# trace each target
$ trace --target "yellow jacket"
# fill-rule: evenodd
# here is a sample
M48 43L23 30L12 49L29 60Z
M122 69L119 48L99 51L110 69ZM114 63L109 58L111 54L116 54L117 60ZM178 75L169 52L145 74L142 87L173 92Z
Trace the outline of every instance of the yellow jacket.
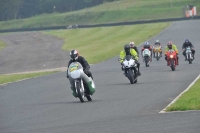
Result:
M134 49L130 49L130 52L134 59L137 60L139 59L137 53ZM120 58L124 59L126 57L126 53L125 50L122 50L120 53ZM120 62L123 62L123 60L120 60Z
M172 48L178 55L178 50L175 44L172 44ZM165 49L165 53L166 55L169 50L168 46L166 46Z

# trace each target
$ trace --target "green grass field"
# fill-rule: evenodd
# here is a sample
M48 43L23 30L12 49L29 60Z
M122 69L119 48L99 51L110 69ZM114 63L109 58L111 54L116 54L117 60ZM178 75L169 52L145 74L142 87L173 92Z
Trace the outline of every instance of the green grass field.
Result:
M156 19L167 18L184 17L183 7L186 5L195 5L197 8L197 14L200 10L200 0L118 0L120 1L109 2L90 8L77 11L70 12L59 14L61 13L46 14L35 16L31 18L14 20L4 22L0 22L0 30L4 29L25 28L41 27L56 26L64 26L76 24L93 24L113 22L131 21Z
M46 75L51 74L58 72L60 71L50 71L48 72L39 72L31 73L21 74L17 74L5 75L7 74L3 75L0 75L0 84L11 83L9 82L14 82L26 79L33 78Z
M64 40L64 44L62 48L64 50L65 50L69 51L73 49L77 49L80 53L82 55L90 62L88 63L95 63L103 61L108 59L117 55L119 55L120 51L123 50L124 45L130 42L130 41L134 41L137 46L149 38L153 37L159 33L167 27L172 23L157 23L155 24L146 24L136 25L124 26L104 27L92 28L84 29L62 30L56 30L52 31L44 32L46 34L50 34L58 37Z
M189 89L190 90L186 92L182 95L181 96L177 101L166 109L166 111L179 111L194 110L200 110L200 79L198 79L194 85Z
M2 41L0 41L0 50L1 50L6 47L6 43Z

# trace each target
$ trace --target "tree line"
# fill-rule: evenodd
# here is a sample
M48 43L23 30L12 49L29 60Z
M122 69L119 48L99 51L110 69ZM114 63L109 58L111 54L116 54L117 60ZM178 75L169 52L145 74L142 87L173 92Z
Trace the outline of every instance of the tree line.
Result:
M60 13L73 11L82 9L98 5L103 3L104 2L111 2L116 0L0 0L0 21L4 21L16 19L26 18L41 14L46 13L51 14L49 13L58 12Z

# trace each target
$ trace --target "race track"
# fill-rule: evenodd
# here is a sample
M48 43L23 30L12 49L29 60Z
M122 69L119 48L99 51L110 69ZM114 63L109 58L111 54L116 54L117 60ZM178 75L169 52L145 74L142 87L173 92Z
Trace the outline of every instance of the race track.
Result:
M5 41L7 45L4 49L0 51L0 74L16 73L20 72L35 71L47 69L49 69L61 67L66 67L70 58L69 57L69 53L66 52L61 50L62 45L63 41L55 37L48 35L44 35L39 32L18 32L20 33L16 33L4 34L0 36L0 40L1 40Z
M200 20L178 21L156 37L148 41L152 43L158 38L164 46L169 41L171 41L178 46L180 53L179 55L180 61L175 71L171 71L170 67L166 65L166 62L163 57L159 62L154 59L148 68L144 66L144 62L140 59L142 76L138 77L138 83L131 85L121 70L119 62L117 61L118 57L113 58L109 60L91 66L91 68L97 88L96 92L93 96L93 101L91 102L80 103L78 99L74 98L71 94L69 82L65 76L66 76L65 72L62 72L50 75L1 86L0 93L0 133L173 133L200 133L200 112L198 111L167 113L158 113L163 109L177 96L188 87L193 80L200 74L200 49L199 45L200 39ZM194 45L196 50L195 59L192 64L185 62L181 50L182 44L187 37Z

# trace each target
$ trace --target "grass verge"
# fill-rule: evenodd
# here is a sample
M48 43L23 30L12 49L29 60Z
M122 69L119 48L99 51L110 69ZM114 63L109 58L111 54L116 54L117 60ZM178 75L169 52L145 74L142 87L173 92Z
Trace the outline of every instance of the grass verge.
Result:
M21 80L33 78L46 75L51 74L58 72L60 71L49 71L47 72L37 72L31 73L21 74L17 74L5 75L7 74L3 75L0 75L0 84L10 83L12 82L16 82Z
M97 63L106 60L115 56L119 54L121 50L123 50L124 45L130 42L130 41L134 41L136 45L140 44L144 41L155 36L167 27L172 23L156 23L154 24L146 24L134 25L124 26L104 27L92 28L84 29L62 30L56 30L52 31L44 32L46 34L50 34L58 37L64 40L64 44L62 48L64 50L69 51L73 49L77 49L80 53L82 55L87 59L89 63Z
M2 41L0 41L0 50L1 50L6 47L6 43Z
M200 110L200 78L194 83L196 84L192 85L190 89L181 95L181 97L174 103L165 110L168 111L179 111L194 110Z
M120 0L118 1L110 2L106 2L100 5L93 7L81 10L63 13L44 14L25 19L20 19L0 22L0 29L2 30L6 29L25 28L47 27L52 26L65 26L77 24L81 25L82 24L90 24L107 23L114 22L131 21L156 19L167 18L172 18L185 17L184 14L185 14L183 10L186 5L195 5L197 8L197 13L199 12L200 8L200 1L198 0L168 0L170 1L162 0Z

